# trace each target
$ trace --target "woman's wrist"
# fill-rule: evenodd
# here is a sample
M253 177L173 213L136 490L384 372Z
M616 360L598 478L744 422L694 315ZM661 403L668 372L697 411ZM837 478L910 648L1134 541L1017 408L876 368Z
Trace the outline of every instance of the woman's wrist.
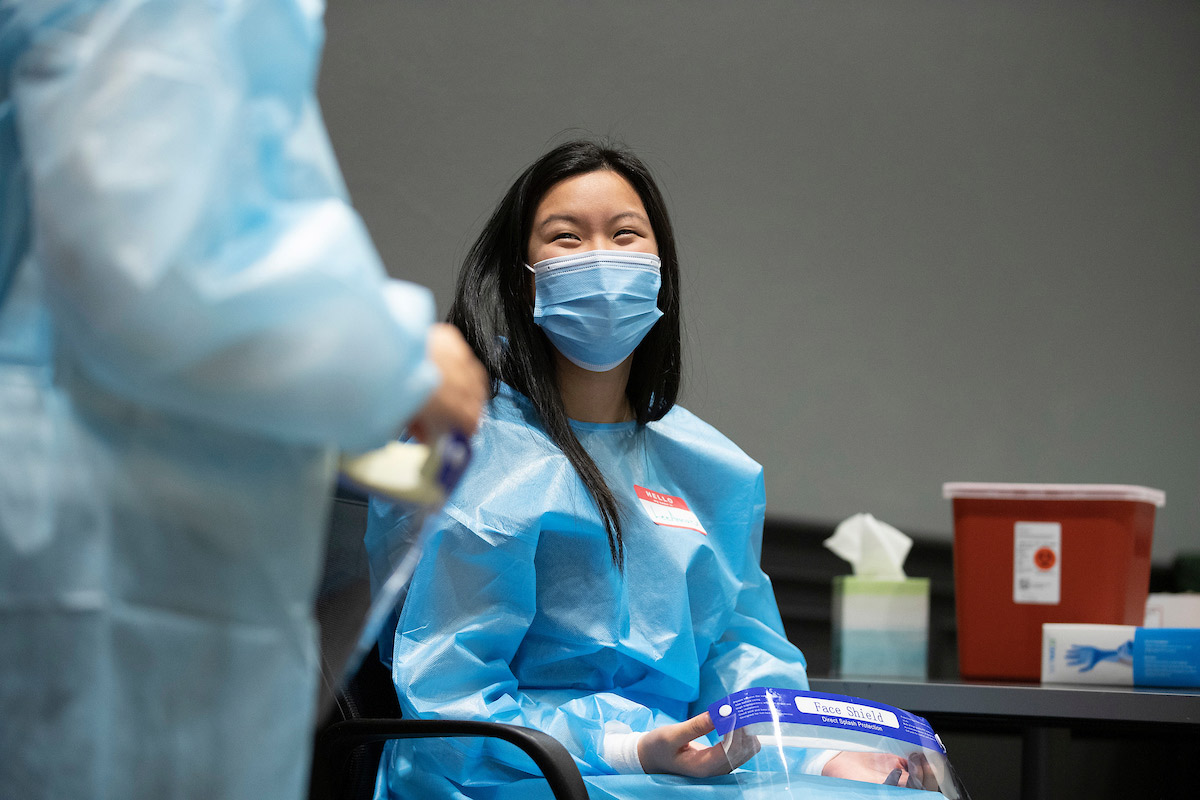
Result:
M638 753L638 744L644 733L640 732L606 734L603 743L603 758L617 774L645 774Z

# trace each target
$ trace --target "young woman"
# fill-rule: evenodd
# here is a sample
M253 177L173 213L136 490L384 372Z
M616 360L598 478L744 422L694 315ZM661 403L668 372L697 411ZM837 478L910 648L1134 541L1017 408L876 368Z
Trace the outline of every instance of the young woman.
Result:
M725 752L702 738L713 729L704 708L732 691L760 685L807 689L804 657L785 637L769 580L759 564L765 502L762 469L719 432L675 404L681 376L679 269L673 234L661 194L643 163L627 151L573 141L549 152L527 169L505 195L466 259L450 315L489 372L494 398L473 442L474 462L449 503L412 581L390 649L393 678L406 717L478 718L519 724L549 732L573 753L593 797L738 796ZM376 797L533 797L544 787L531 764L501 744L390 742L379 770ZM404 534L405 519L389 504L373 500L367 542L374 553Z

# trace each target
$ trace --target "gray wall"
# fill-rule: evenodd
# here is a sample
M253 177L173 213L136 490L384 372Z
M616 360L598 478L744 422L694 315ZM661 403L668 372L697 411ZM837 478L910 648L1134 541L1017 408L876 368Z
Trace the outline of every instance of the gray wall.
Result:
M499 196L525 164L574 133L610 135L629 144L655 168L671 204L685 272L687 372L683 403L729 435L767 468L769 510L772 514L832 521L865 510L910 532L949 537L952 517L939 489L946 480L1136 483L1166 490L1153 553L1159 563L1200 544L1200 4L1194 2L717 2L517 0L496 3L331 1L320 99L349 185L391 273L432 286L444 313L457 265Z

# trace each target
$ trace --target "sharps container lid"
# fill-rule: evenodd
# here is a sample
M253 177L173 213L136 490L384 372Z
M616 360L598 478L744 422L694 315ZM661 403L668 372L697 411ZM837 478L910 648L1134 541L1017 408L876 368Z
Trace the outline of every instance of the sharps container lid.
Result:
M971 499L1069 500L1124 501L1151 503L1157 507L1165 506L1165 493L1161 490L1135 485L1093 484L1051 484L948 482L943 485L943 498L948 499L962 498Z

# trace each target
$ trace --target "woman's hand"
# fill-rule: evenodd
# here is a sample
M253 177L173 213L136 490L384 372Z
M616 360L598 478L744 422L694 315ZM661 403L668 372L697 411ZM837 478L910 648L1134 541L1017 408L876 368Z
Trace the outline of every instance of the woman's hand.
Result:
M937 790L938 781L932 767L922 754L915 753L904 759L892 754L868 752L844 752L837 753L823 768L821 775L879 784L885 784L911 788Z
M747 761L757 753L760 747L757 737L745 733L743 729L734 730L728 753L722 744L710 746L693 741L715 730L709 715L705 712L684 722L660 727L643 735L638 742L638 756L645 773L667 773L699 778L726 774Z

